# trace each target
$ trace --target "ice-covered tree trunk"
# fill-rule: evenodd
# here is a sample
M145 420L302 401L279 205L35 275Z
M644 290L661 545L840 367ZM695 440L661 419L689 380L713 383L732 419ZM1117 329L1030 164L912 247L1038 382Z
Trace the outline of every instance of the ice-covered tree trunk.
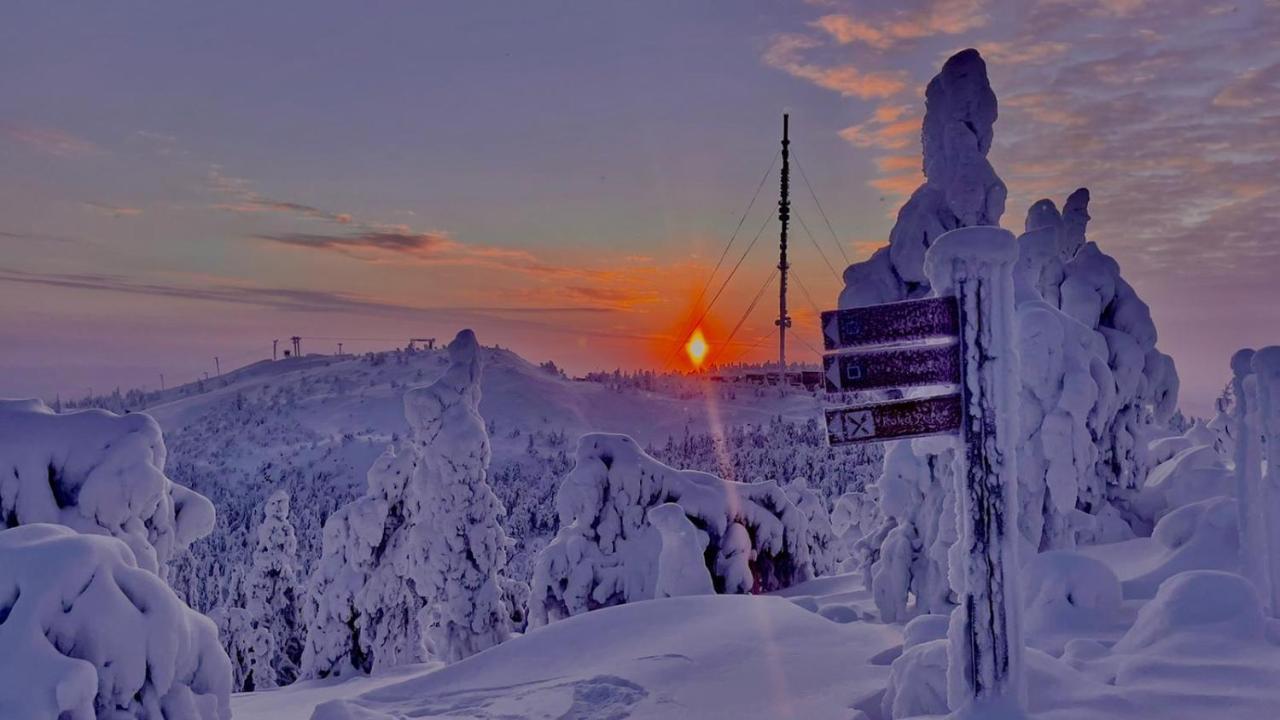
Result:
M1260 482L1263 497L1259 498L1266 521L1266 547L1271 595L1269 605L1273 614L1280 610L1280 346L1268 346L1257 351L1252 358L1252 365L1256 386L1258 424L1265 451L1266 471ZM1239 442L1246 442L1247 427ZM1256 432L1252 440L1257 441Z
M1012 267L1018 256L1016 240L1010 232L994 227L968 227L945 234L931 246L924 262L932 286L939 295L955 294L960 304L963 357L964 425L956 488L959 538L952 551L951 576L960 606L953 612L949 640L948 698L952 708L980 716L981 707L1019 708L1024 705L1023 653L1018 592L1017 457L1014 442L1018 416L1019 371L1017 354Z
M1254 350L1243 349L1232 355L1231 366L1233 373L1232 390L1235 400L1232 410L1233 420L1232 424L1236 431L1234 446L1234 471L1239 512L1238 524L1240 537L1241 566L1244 575L1255 584L1265 608L1270 609L1272 591L1270 570L1267 563L1268 546L1267 493L1262 481L1261 430L1259 426L1257 385L1253 369Z
M420 459L412 482L422 488L422 516L412 533L425 558L412 573L426 601L421 619L431 656L449 662L460 660L507 640L511 632L511 615L503 599L503 577L506 568L508 539L499 522L506 512L487 482L490 448L486 425L479 414L481 367L477 341L471 330L462 330L448 347L451 364L443 377L427 387L413 390L405 395L405 413L413 431L416 450Z

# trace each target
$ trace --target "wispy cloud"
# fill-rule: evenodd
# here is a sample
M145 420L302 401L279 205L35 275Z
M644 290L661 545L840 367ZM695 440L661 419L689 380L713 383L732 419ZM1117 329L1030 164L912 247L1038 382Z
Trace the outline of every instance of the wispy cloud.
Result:
M76 136L68 132L54 128L0 124L0 134L11 140L42 152L61 157L68 157L98 153L101 149L90 141Z
M662 296L657 290L648 287L638 286L633 283L623 282L613 286L591 286L554 283L526 289L497 289L498 296L514 302L543 304L568 303L572 306L585 305L622 311L631 310L644 305L650 305L659 301Z
M896 150L919 149L921 118L920 111L907 104L892 103L879 106L870 118L861 123L843 129L838 134L856 147L884 150Z
M828 14L812 23L842 45L861 43L879 50L886 50L903 42L936 36L966 33L988 24L984 0L930 0L912 7L910 3L884 3L882 7L893 7L890 12L863 12L856 16L852 14Z
M0 239L25 241L65 243L74 243L81 241L77 238L34 232L26 232L8 231L0 230Z
M391 262L402 264L407 260L424 265L484 267L519 273L540 280L577 280L581 282L603 284L596 291L607 292L606 286L624 276L620 270L550 263L527 251L482 244L460 242L441 230L417 230L406 224L382 222L357 218L352 213L331 211L310 204L270 197L254 190L252 181L223 173L220 168L214 166L207 175L207 185L223 199L212 205L214 209L243 214L274 213L298 220L320 222L322 227L315 231L260 232L251 234L252 238L278 246L321 252L333 252L364 262L376 264ZM590 299L587 293L567 293L562 288L559 294L571 300Z
M352 234L285 233L273 234L259 234L254 237L272 242L306 248L357 252L362 250L385 251L415 255L430 255L453 244L443 234L431 233L387 232L368 231Z
M312 205L269 197L252 189L252 183L247 179L224 174L218 166L209 170L206 180L209 187L225 199L211 206L215 209L229 212L250 214L267 213L279 213L296 218L325 221L345 225L351 224L354 220L351 214L344 212L335 212L321 209Z
M821 42L808 36L796 34L784 34L775 38L764 56L764 62L768 65L842 95L868 99L886 98L902 91L907 87L907 75L899 71L867 71L849 64L824 65L803 60L804 51L822 46Z
M83 207L88 210L115 218L139 216L143 214L143 210L139 208L120 206L97 202L83 202Z
M0 267L0 282L42 285L62 288L246 305L293 312L388 315L407 314L415 317L432 312L495 314L554 313L600 313L613 311L608 307L554 306L533 307L467 306L424 307L403 304L355 294L307 289L262 287L229 282L195 285L139 280L118 275L93 273L56 273L36 272Z
M1120 256L1139 260L1132 272L1166 278L1231 273L1253 276L1275 271L1280 244L1265 241L1280 224L1280 147L1276 133L1280 102L1280 7L1272 0L1207 3L1196 0L1042 0L1028 7L1011 0L993 0L989 3L949 4L956 27L966 27L963 42L984 52L1001 107L991 160L1011 190L1006 225L1020 227L1022 210L1042 196L1060 199L1081 184L1093 189L1091 233ZM883 4L862 2L849 9L820 16L810 23L846 51L843 63L916 66L931 46L910 41L950 33L935 22L937 2L884 14ZM919 77L900 92L885 97L871 116L839 132L853 146L879 151L872 186L885 194L908 194L921 179L904 159L916 153L923 105L916 94L927 78ZM816 47L814 38L792 40L793 54ZM797 76L821 86L821 72ZM1007 18L997 33L988 18Z

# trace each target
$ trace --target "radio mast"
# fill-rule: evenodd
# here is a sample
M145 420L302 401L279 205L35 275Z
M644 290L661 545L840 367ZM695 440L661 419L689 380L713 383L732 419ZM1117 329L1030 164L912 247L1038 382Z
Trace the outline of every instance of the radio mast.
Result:
M783 134L781 144L781 155L782 161L780 177L780 196L778 208L778 218L780 222L780 258L778 268L780 274L779 315L775 323L779 328L779 360L780 372L785 373L787 367L786 360L786 331L791 325L791 319L787 313L787 276L789 268L787 257L788 226L790 205L789 192L789 113L783 113Z

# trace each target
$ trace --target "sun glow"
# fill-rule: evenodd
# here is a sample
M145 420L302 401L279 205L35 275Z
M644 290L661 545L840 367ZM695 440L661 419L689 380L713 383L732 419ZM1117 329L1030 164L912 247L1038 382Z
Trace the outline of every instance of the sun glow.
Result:
M709 346L700 326L693 331L684 347L687 356L695 369L701 368L708 354Z

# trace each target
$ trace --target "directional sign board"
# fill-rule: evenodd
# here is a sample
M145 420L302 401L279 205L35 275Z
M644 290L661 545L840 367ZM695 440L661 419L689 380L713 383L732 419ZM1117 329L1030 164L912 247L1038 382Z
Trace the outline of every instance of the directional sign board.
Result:
M832 350L862 346L888 345L914 342L936 337L954 337L959 335L959 309L954 296L914 300L850 309L823 312L821 316L825 350Z
M955 434L960 431L962 419L962 401L959 393L931 397L827 409L826 416L829 444L833 446L858 443L879 442L941 434Z
M951 384L960 384L961 367L958 343L950 343L830 355L824 356L824 370L827 392L855 391Z
M954 295L825 312L821 316L826 351L844 351L824 355L824 377L827 392L885 390L929 386L960 386L963 376L959 305ZM826 413L829 441L833 445L863 442L874 442L959 432L962 418L961 394L955 392L930 397L828 409Z

